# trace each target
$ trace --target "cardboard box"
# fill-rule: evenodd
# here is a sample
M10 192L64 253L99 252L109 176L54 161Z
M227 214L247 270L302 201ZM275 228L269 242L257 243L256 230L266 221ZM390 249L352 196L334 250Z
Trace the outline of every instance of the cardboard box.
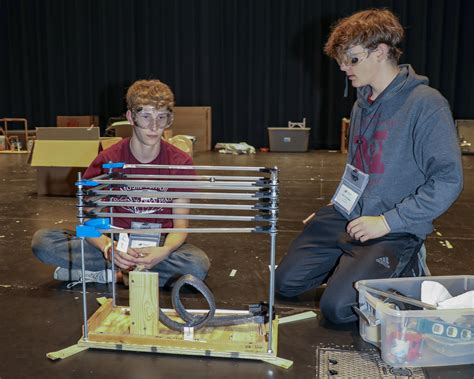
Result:
M197 107L199 106L191 107L177 106L173 108L174 112L174 122L171 128L173 135L186 135L195 137L196 141L193 147L195 152L207 151L211 150L211 107Z
M96 115L87 115L83 116L57 116L57 127L92 127L90 126L98 127L100 126L99 121L99 117Z
M37 137L32 149L29 159L31 166L36 167L37 171L37 189L38 195L74 196L76 191L75 183L77 179L78 172L84 172L85 170L101 150L105 149L122 139L116 137L100 138L99 128L71 128L67 127L63 128L37 128Z
M268 130L270 147L270 151L275 152L304 152L308 150L309 136L310 128L298 128L276 127L269 127Z

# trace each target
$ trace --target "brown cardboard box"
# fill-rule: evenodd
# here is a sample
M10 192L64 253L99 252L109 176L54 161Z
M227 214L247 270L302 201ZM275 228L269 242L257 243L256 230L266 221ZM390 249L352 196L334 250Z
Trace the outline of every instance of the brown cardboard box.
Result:
M171 128L173 135L186 135L193 136L197 139L193 147L195 152L207 151L211 150L211 107L197 107L199 106L191 107L177 106L173 108L174 112L174 122Z
M88 127L92 126L99 127L99 117L95 115L88 115L84 116L57 116L57 127Z
M37 128L37 137L32 149L29 159L32 166L37 168L37 189L38 195L75 196L76 188L74 184L77 180L77 173L86 171L85 170L101 150L107 148L122 139L117 137L107 138L100 138L99 133L99 128L72 128L67 127L63 128Z

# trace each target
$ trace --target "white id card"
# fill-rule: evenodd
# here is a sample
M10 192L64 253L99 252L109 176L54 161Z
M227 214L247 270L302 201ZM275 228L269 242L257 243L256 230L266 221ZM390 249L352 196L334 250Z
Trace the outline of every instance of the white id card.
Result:
M354 209L369 181L369 175L359 170L350 164L346 164L346 167L340 183L331 201L338 209L349 215Z

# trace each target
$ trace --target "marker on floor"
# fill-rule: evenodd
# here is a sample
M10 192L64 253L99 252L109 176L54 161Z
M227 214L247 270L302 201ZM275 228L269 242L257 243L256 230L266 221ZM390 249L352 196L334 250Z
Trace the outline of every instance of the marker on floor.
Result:
M230 277L234 277L236 274L237 270L233 269L232 269L229 275Z
M452 249L453 247L453 245L447 240L445 240L445 245L448 249Z

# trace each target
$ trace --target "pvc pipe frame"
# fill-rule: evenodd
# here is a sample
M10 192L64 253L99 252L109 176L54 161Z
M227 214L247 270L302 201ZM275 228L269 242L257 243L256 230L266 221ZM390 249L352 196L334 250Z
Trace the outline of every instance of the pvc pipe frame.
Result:
M137 196L153 198L218 199L256 201L267 199L269 203L261 204L259 209L256 205L222 204L203 204L165 203L168 208L190 208L236 210L255 210L268 212L270 216L265 215L260 221L253 216L226 216L204 215L193 217L189 215L181 215L177 218L167 214L167 218L238 221L257 221L270 223L267 227L258 226L249 228L171 228L149 229L98 229L100 233L110 234L112 239L115 233L154 234L158 230L164 233L176 232L199 233L263 233L270 234L271 243L270 250L269 309L269 323L267 352L272 355L274 294L275 288L275 265L278 210L278 168L226 166L191 166L136 164L125 164L122 169L150 169L247 171L259 172L271 175L267 177L229 176L151 175L124 174L115 180L113 176L113 168L109 169L109 175L101 175L91 179L98 183L97 190L91 189L84 190L82 185L78 183L77 201L79 223L83 226L85 217L84 208L90 208L92 204L96 207L109 207L109 212L97 212L94 217L110 217L112 226L114 217L124 217L123 214L113 213L113 207L128 204L116 201L104 201L103 197L110 195L121 196ZM184 192L164 192L132 190L128 191L114 191L103 189L116 184L139 185L151 187L200 188L219 190L253 190L253 193ZM88 340L87 303L86 284L83 280L83 295L84 341ZM209 179L206 181L153 181L148 179L163 179L169 177L183 179ZM84 248L84 237L81 237L81 261L83 278L85 273ZM113 306L116 306L116 280L113 274L112 287ZM115 267L115 258L114 245L112 245L111 252L112 267ZM152 207L152 203L136 203L136 206ZM145 176L147 180L129 180ZM87 202L83 201L85 197L95 197ZM80 183L81 179L80 172L77 179ZM163 204L153 203L157 206L164 206ZM269 179L268 183L260 183ZM136 202L128 202L130 206Z

